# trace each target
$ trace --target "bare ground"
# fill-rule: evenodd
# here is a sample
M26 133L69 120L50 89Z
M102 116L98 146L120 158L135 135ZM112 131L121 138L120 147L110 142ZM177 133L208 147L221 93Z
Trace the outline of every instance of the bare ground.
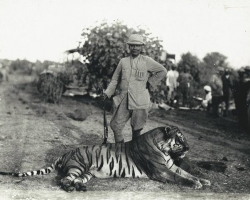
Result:
M199 111L163 110L155 109L150 112L149 120L144 130L145 132L159 126L166 124L177 125L185 134L191 148L188 154L193 163L200 161L223 161L227 166L225 173L198 168L213 184L209 187L205 187L199 190L170 183L166 184L146 179L92 179L87 185L88 193L67 193L61 190L58 185L59 177L54 173L49 175L24 178L19 178L4 176L0 176L0 190L3 198L11 199L89 199L91 194L93 199L116 199L117 197L129 199L136 199L136 194L140 194L140 198L159 199L186 198L211 199L226 199L233 198L250 199L250 136L242 131L238 125L236 117L232 116L214 119ZM49 165L58 156L71 149L86 144L101 144L103 139L103 123L102 112L99 101L91 99L75 98L64 97L58 105L44 102L36 90L33 78L17 75L12 75L9 82L0 84L0 159L0 171L25 171L37 169ZM125 141L131 140L131 130L128 122L124 130ZM82 122L71 118L76 115L86 119ZM108 142L113 142L113 134L110 128ZM112 113L108 112L107 116L109 121Z

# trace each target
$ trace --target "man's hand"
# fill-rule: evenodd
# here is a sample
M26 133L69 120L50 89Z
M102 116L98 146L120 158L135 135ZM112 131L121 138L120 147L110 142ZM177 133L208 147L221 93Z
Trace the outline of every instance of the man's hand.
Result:
M103 101L107 98L108 98L107 94L103 93L101 96L101 100Z

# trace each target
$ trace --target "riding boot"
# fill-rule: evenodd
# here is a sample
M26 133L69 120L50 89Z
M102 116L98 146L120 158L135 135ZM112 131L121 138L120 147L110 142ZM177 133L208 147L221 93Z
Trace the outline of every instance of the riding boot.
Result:
M132 140L133 140L140 136L141 134L141 130L143 129L138 129L140 130L136 130L132 131Z

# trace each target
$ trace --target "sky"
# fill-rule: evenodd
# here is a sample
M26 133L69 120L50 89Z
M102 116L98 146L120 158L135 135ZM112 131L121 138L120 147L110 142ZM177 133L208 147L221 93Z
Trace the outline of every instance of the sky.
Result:
M230 66L234 68L239 68L250 64L250 0L0 0L0 59L6 58L11 60L20 59L26 59L33 62L37 60L43 61L46 60L61 62L65 51L77 47L78 42L81 38L82 28L89 27L97 21L101 22L105 20L109 21L118 20L122 21L130 27L134 27L141 25L149 30L154 35L163 40L162 44L164 48L168 53L175 54L177 63L182 54L189 52L201 59L208 53L214 52L218 52L226 56Z

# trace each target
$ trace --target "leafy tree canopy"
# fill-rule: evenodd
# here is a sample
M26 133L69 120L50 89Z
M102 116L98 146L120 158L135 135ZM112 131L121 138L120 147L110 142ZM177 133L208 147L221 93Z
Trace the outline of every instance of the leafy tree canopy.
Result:
M227 57L220 53L216 52L211 52L213 53L207 53L205 57L204 56L203 60L207 67L213 68L216 67L220 66L225 68L228 67L228 63L226 61Z
M193 55L189 52L185 54L183 54L182 53L181 58L179 62L178 63L178 70L181 71L189 71L189 72L193 77L195 81L199 82L199 75L201 62L197 56Z
M200 78L202 81L202 85L208 84L210 78L217 68L219 66L223 67L224 68L229 68L229 66L226 60L228 58L222 54L218 52L210 52L212 53L207 53L203 59L203 60L200 70L201 68Z
M13 72L14 71L16 71L20 73L30 74L32 70L32 62L31 62L27 60L26 59L22 60L17 59L17 60L11 62L10 67L9 65L9 70Z
M86 58L86 62L84 66L86 65L87 69L87 74L84 81L88 86L88 91L96 91L97 88L102 87L106 87L110 80L121 58L128 56L129 50L126 43L128 39L131 34L136 33L143 35L146 43L142 53L151 57L157 61L160 61L160 57L163 50L160 40L156 37L152 37L150 33L143 29L137 26L137 29L131 28L119 21L115 21L111 25L104 21L99 25L89 28L83 29L82 35L84 39L84 42L82 46L80 46L80 54Z

